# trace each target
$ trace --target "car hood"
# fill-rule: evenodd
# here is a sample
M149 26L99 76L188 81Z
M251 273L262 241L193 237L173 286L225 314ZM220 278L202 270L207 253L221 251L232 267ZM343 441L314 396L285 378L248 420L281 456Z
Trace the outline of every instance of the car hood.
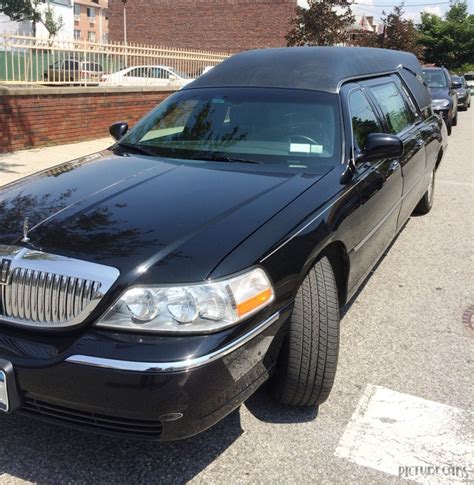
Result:
M28 218L28 246L42 251L113 266L130 280L149 277L162 282L201 280L234 248L318 180L322 175L281 173L264 166L223 163L183 163L179 161L124 154L118 156L107 151L64 164L4 187L0 189L0 244L21 244L24 221Z
M432 99L445 99L450 100L450 96L448 90L444 88L429 88L429 90L431 94Z

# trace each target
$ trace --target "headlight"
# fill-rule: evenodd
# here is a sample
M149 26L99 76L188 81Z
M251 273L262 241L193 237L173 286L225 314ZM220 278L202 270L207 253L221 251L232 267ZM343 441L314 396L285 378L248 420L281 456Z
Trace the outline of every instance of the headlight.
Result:
M432 101L432 105L434 109L447 108L449 107L449 100L443 99L433 99Z
M247 318L268 305L274 300L274 291L268 277L262 269L257 268L228 279L209 283L162 287L134 287L126 291L97 324L100 327L146 332L167 333L209 333L231 326Z

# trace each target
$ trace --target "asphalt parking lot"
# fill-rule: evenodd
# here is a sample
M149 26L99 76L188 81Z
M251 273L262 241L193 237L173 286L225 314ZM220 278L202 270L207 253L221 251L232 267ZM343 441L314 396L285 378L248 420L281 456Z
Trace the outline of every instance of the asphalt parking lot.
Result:
M329 400L318 410L297 411L275 405L262 389L238 410L204 434L188 440L171 444L128 441L72 431L16 416L2 416L0 422L0 483L188 483L397 483L406 478L424 483L474 483L474 417L473 402L474 376L474 317L469 314L469 307L474 314L474 144L474 109L459 113L459 123L449 140L448 152L437 174L434 208L429 215L411 218L343 317L340 358L336 383Z

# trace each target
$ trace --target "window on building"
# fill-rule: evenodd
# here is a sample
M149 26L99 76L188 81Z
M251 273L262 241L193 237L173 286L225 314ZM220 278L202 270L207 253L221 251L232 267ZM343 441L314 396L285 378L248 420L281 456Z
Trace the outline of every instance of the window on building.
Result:
M92 31L88 31L88 41L93 42L97 41L96 40L96 33Z
M87 16L90 23L94 23L95 21L95 14L96 16L95 8L93 7L88 7L87 10Z
M81 37L81 31L76 29L74 31L74 39L79 40Z
M80 19L81 11L81 9L80 5L76 4L74 4L74 19L77 23Z

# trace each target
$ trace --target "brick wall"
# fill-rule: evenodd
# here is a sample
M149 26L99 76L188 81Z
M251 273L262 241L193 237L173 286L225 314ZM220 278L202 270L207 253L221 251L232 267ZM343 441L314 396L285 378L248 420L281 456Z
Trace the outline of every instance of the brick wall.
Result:
M92 88L80 88L73 94L60 89L54 94L35 94L38 89L22 90L21 94L16 94L12 91L0 94L0 153L4 153L29 148L88 140L107 136L109 125L116 121L128 121L131 125L165 98L171 94L169 91L148 91L142 92L107 89L106 91Z
M289 30L289 21L294 15L297 0L132 0L127 3L127 42L143 43L183 48L195 48L214 51L234 52L257 48L286 46L285 36ZM109 0L109 36L112 41L123 41L123 4L121 0Z

